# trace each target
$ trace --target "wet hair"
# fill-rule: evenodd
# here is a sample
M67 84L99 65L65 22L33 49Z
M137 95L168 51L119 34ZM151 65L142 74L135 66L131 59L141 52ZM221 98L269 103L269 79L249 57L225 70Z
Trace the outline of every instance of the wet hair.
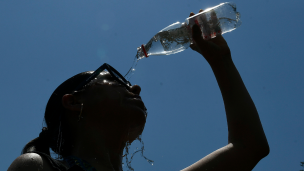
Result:
M38 137L32 140L26 144L22 151L22 154L29 153L37 151L50 155L49 147L54 151L54 152L58 154L58 159L61 159L66 156L70 154L71 148L69 145L71 144L69 134L70 136L70 131L66 120L64 114L66 110L62 104L62 97L66 94L72 94L75 88L84 80L89 77L92 72L83 72L70 78L57 87L50 97L46 107L44 117L47 128L44 128ZM84 90L84 89L77 91L80 92Z

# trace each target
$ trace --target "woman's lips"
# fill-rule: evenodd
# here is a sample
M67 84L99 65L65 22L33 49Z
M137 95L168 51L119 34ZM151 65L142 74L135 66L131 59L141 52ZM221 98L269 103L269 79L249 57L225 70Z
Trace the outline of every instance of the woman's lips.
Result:
M139 95L135 95L130 98L136 99L138 99L142 100L140 96Z
M141 97L138 95L134 95L127 97L129 99L142 101Z

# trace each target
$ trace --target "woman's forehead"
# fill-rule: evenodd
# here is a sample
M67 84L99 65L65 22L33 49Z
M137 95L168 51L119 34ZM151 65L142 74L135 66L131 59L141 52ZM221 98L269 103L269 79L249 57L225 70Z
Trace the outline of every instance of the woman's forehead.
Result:
M90 85L97 82L104 82L106 79L106 81L110 81L114 80L114 79L109 72L105 71L102 72L89 82L87 85Z
M107 71L103 71L94 79L101 80L113 80L114 79L111 74Z

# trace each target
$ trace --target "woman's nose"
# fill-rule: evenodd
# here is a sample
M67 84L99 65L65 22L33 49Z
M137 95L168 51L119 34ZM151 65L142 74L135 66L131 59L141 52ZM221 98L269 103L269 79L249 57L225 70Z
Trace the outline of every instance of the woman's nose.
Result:
M130 91L135 94L139 95L141 91L141 87L138 85L133 85L132 87L131 85Z

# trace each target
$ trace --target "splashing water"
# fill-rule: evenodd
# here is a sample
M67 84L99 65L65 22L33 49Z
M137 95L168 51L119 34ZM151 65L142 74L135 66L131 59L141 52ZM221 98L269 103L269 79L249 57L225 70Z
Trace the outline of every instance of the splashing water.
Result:
M138 51L134 59L133 63L131 67L127 73L124 77L125 79L129 81L130 79L133 75L136 69L137 64L140 59L144 59L140 57L139 51Z
M130 148L130 142L127 142L126 145L125 150L125 154L124 156L126 160L126 164L128 169L128 171L134 171L134 170L131 165L131 163L135 154L139 152L140 152L142 157L150 164L153 166L154 165L154 161L149 159L143 154L145 150L144 147L144 143L141 138L141 134L137 139L141 144L142 147L140 149L136 148L137 150L131 154L130 160L128 157Z

